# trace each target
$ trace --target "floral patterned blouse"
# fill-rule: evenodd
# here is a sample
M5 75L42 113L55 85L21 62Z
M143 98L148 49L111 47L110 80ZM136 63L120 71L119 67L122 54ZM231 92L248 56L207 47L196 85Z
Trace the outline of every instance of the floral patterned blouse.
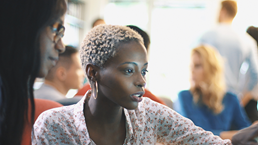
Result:
M229 145L231 144L230 140L223 140L219 137L212 134L212 133L194 125L192 121L183 117L171 109L165 106L155 102L148 98L144 97L142 101L138 104L138 108L135 110L131 110L123 109L126 117L126 137L124 141L124 145L154 145L158 142L167 145L167 144L186 145L202 145L206 144ZM83 111L85 97L75 105L67 106L52 109L44 112L39 116L34 125L34 131L32 131L32 144L43 145L61 145L65 144L74 145L95 145L94 141L90 139L89 132L88 132Z

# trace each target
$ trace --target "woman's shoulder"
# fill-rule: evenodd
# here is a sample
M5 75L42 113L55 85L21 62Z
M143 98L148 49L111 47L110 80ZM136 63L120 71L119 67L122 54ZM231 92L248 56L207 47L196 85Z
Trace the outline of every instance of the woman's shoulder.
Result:
M133 120L137 118L140 122L145 120L152 119L154 118L159 119L170 116L175 113L175 111L168 107L164 105L154 101L146 97L143 97L143 99L138 105L137 109L133 110L127 110L128 112L129 117L130 115L131 120ZM144 123L143 121L142 123Z
M155 101L154 101L148 97L143 97L141 102L139 103L138 108L140 107L140 108L144 106L146 107L147 106L156 106L163 105L159 103Z
M143 97L142 103L141 101L138 106L138 110L152 110L167 109L172 109L168 107L169 106L164 105L152 100L153 99L151 99L147 97Z
M192 99L192 95L190 91L188 90L182 90L184 91L180 91L178 94L178 99L181 100L189 100L190 99L191 100Z
M49 123L61 118L64 119L69 118L72 113L74 109L73 105L69 106L64 106L50 109L45 111L39 115L39 118L38 116L36 123L39 119L40 120L44 122L46 121L49 122Z
M181 96L192 96L191 92L188 90L183 90L179 92L178 95Z
M234 93L230 92L226 92L224 96L224 100L237 100L237 97Z
M237 97L234 93L230 92L226 92L224 96L223 102L225 103L223 104L231 104L231 105L239 103L239 101Z

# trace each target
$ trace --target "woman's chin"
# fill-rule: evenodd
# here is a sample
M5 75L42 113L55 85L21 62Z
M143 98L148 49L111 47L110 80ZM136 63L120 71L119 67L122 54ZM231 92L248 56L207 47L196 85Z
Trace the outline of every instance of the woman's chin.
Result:
M39 72L37 77L39 78L43 78L47 76L46 75L48 74L48 69L44 68L41 68Z
M138 102L135 102L129 106L122 107L124 106L121 107L128 109L126 110L134 110L138 108Z

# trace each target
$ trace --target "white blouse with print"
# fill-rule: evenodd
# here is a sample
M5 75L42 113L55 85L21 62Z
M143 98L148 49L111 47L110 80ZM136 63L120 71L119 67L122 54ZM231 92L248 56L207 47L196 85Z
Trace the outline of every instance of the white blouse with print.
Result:
M163 144L190 145L210 144L223 145L229 145L231 144L230 140L223 140L219 137L212 134L212 133L194 125L192 121L183 117L168 107L165 106L144 97L142 101L138 104L138 108L135 110L131 110L123 109L126 117L126 137L123 145L154 145L158 142ZM39 116L34 125L34 131L32 131L32 144L42 145L49 144L62 145L60 144L79 145L95 145L94 141L90 139L83 111L85 97L76 104L69 106L60 107L45 111Z

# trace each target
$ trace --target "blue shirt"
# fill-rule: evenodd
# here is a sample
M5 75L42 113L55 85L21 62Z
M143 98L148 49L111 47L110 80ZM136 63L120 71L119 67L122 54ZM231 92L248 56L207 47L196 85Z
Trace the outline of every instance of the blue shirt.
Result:
M221 113L217 114L214 114L211 109L210 109L205 105L196 105L193 101L193 97L190 91L186 90L188 91L181 91L179 94L179 101L180 109L179 113L185 117L186 117L192 120L196 126L200 126L201 127L205 130L213 132L213 134L218 135L223 131L229 131L232 124L238 130L242 129L251 125L251 124L246 115L242 107L241 107L237 98L234 94L227 92L224 97L223 101L224 109Z
M225 24L219 24L213 29L205 33L200 40L200 44L207 44L215 47L220 54L224 58L225 78L226 82L228 91L232 92L240 97L243 91L251 91L258 82L258 63L257 46L255 41L249 34L245 33L238 32L231 27L231 25ZM250 77L250 81L246 85L241 79L240 75L245 75L247 78ZM250 71L246 72L248 68Z

